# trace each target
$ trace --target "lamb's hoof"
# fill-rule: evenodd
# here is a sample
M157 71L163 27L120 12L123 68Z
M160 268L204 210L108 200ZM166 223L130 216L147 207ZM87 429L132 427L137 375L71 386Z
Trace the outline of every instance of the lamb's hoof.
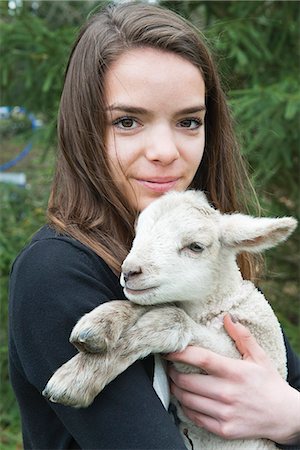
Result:
M104 353L107 349L107 345L105 340L101 341L97 340L91 329L79 330L75 327L71 333L69 341L80 351L91 353Z
M117 345L120 338L131 322L132 312L132 305L128 302L121 300L115 300L100 305L93 310L83 316L74 327L70 337L70 342L74 345L81 351L93 353L105 353L109 350L114 349Z
M58 403L63 405L66 406L71 406L77 408L79 408L85 406L79 403L78 403L77 399L73 398L68 395L66 391L58 393L58 392L54 393L51 388L47 385L43 391L42 390L42 395L50 401L54 403Z
M95 375L95 368L97 368L98 356L90 355L86 353L78 353L74 357L57 369L48 382L42 393L42 395L52 402L58 403L69 406L78 407L86 407L90 405L100 390L97 390Z
M90 405L93 401L95 397L91 397L85 388L82 393L79 389L76 389L76 380L70 380L70 377L66 376L65 379L62 374L56 372L49 381L46 386L42 392L42 395L50 401L54 403L58 403L67 406L71 406L77 408L84 408Z
M69 395L65 390L65 392L55 393L57 394L52 393L50 389L46 386L46 388L42 391L42 395L46 398L53 403L57 403L66 406L68 406L76 408L85 408L89 406L92 402L92 399L90 402L82 401Z
M83 351L91 353L104 353L115 346L122 332L122 327L118 326L113 320L106 317L97 321L92 319L92 313L82 317L72 330L69 341L80 351Z

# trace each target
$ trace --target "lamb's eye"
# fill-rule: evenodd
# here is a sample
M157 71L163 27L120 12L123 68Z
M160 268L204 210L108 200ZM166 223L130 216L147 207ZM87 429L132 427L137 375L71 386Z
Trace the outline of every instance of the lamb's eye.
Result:
M196 253L201 253L204 249L204 247L200 244L196 242L194 242L190 244L186 247L190 250Z

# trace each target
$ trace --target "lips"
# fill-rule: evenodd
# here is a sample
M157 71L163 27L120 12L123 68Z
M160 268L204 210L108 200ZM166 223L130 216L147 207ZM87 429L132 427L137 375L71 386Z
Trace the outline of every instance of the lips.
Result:
M155 289L155 286L151 287L142 289L131 289L126 287L124 292L126 293L124 294L135 295L140 295L146 293L147 293L152 290Z
M163 193L173 189L176 185L179 179L180 178L153 178L151 179L136 179L136 182L141 185L145 188L154 192Z

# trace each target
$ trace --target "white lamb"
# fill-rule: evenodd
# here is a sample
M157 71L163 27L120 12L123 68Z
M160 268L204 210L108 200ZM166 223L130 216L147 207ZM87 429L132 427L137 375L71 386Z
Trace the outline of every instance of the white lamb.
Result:
M182 350L189 344L195 344L232 358L242 358L223 326L223 317L228 312L248 328L272 359L282 377L286 377L286 356L281 328L270 306L262 294L251 282L243 280L236 262L236 256L240 251L259 252L284 241L295 228L297 223L294 218L255 218L240 214L222 214L210 206L204 194L199 191L187 191L183 193L171 192L156 200L139 215L133 247L122 265L121 283L130 302L116 300L103 304L84 316L73 329L70 340L82 351L56 371L42 393L52 401L78 407L87 407L108 383L135 361L152 353L165 353ZM172 399L176 405L181 423L180 427L188 449L266 449L277 448L271 441L261 439L253 440L225 440L198 427L185 417L177 401ZM177 370L184 372L200 371L194 367L177 364Z

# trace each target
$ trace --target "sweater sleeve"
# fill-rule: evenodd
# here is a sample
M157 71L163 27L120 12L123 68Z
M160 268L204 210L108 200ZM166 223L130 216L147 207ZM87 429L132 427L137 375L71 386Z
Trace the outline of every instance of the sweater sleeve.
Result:
M287 355L287 363L288 373L287 380L290 385L294 388L300 391L300 360L299 356L295 353L291 347L289 342L284 332L283 333ZM300 440L297 444L291 445L276 444L278 448L286 450L300 450Z
M91 252L68 241L56 239L46 239L32 243L17 259L12 270L10 288L10 376L18 401L21 414L24 445L25 449L33 448L46 449L74 448L89 449L169 449L184 450L185 447L178 431L156 395L142 362L138 361L105 388L90 407L82 410L51 403L42 397L41 392L55 370L74 355L76 351L68 341L71 330L80 317L103 302L116 298L118 281L103 262Z
M290 385L299 391L300 391L300 357L293 350L285 334L283 334L287 353L287 361L288 375L287 380Z

